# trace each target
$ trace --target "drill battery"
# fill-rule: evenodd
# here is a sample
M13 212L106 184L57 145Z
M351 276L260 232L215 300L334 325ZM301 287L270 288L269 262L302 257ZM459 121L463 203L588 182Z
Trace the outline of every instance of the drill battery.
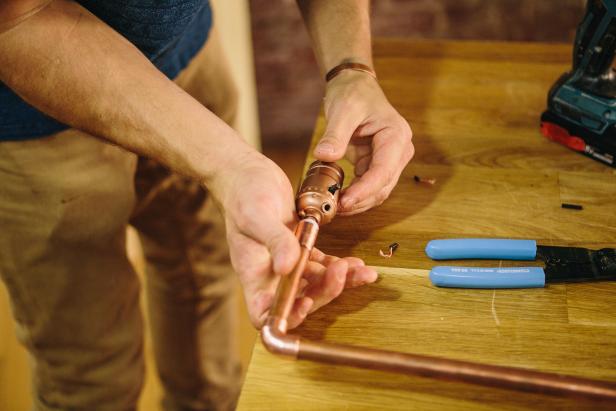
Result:
M616 168L616 73L612 66L616 49L616 0L588 0L585 14L577 28L574 44L572 69L560 77L551 88L548 94L547 109L541 116L541 132L549 139L564 145L578 152Z

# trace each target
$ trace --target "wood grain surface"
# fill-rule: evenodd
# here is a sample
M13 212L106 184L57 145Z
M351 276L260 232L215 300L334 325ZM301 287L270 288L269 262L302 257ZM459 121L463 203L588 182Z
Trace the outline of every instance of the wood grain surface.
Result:
M436 264L424 255L425 244L432 238L475 237L530 238L546 245L574 245L595 248L616 246L616 171L542 138L538 127L548 88L569 65L571 45L544 44L426 41L378 39L374 48L376 70L388 98L413 127L417 152L389 200L380 207L356 217L338 218L323 229L317 245L328 253L360 256L369 264L376 266L381 278L376 284L347 291L330 305L315 313L296 332L308 338L542 370L616 381L616 282L548 286L543 289L505 290L466 290L433 288L425 271ZM614 409L615 404L550 397L386 373L288 360L270 354L257 342L239 404L239 410L272 409L416 409L420 410L505 409ZM392 259L381 258L377 251L395 241L401 244ZM509 261L454 262L466 265L514 266L522 264ZM434 186L414 182L414 175L437 179ZM582 211L561 209L562 202L584 205ZM317 122L313 145L324 130L323 116ZM349 177L353 169L343 164Z

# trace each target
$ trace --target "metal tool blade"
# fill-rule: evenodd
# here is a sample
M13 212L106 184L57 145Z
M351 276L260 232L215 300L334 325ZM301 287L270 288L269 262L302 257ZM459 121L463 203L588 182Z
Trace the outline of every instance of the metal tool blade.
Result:
M545 262L545 268L546 282L574 282L589 281L616 280L616 249L606 248L598 250L591 250L586 248L572 247L549 246L537 245L537 257Z

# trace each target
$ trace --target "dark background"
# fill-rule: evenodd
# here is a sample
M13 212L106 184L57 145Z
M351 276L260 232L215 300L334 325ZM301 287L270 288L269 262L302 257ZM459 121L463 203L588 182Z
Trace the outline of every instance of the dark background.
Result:
M324 90L324 84L318 71L307 33L294 0L250 0L261 133L264 148L285 146L288 149L300 149L307 146L319 109ZM521 41L572 42L576 26L583 15L585 0L372 0L372 36L423 38Z

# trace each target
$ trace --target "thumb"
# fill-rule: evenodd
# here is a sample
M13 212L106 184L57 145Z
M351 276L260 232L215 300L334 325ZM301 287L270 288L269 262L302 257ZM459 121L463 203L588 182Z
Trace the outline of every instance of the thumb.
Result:
M283 275L289 273L293 268L299 258L300 252L299 242L293 232L281 221L266 215L260 215L259 218L255 218L251 219L250 224L244 224L245 229L244 232L251 238L266 247L272 259L272 268L276 275Z
M288 274L292 270L300 256L300 247L297 238L289 228L283 224L281 224L275 228L272 228L264 239L264 243L267 247L271 255L273 267L275 274L282 275Z
M331 107L330 114L325 131L318 144L315 148L313 153L316 159L324 161L337 161L344 157L347 147L352 136L360 123L356 116L352 115L350 110L346 111L342 111L336 107Z

